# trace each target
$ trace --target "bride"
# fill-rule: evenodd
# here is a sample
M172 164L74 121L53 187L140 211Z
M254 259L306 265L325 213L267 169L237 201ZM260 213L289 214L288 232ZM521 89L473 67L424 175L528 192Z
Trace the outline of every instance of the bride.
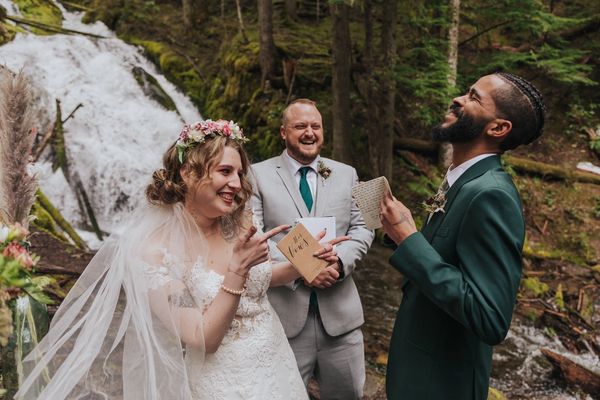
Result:
M245 206L252 192L247 178L249 162L241 144L247 140L234 122L206 120L183 129L176 143L171 146L163 157L164 168L155 171L146 192L149 204L135 213L121 236L109 238L90 263L55 315L49 333L28 356L25 363L25 375L16 399L261 399L307 399L306 391L281 325L266 296L267 287L285 284L299 277L289 263L272 264L269 259L267 240L290 226L280 226L264 233L257 231ZM331 263L338 262L332 245L347 238L342 236L327 244L317 256Z

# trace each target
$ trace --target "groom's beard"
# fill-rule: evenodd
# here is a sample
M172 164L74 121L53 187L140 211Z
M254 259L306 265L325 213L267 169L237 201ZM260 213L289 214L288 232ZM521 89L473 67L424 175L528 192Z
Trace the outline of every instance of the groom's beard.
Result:
M444 128L441 124L432 129L432 139L437 142L465 143L470 141L482 134L485 127L489 121L483 120L478 121L470 115L464 113L463 109L459 107L451 106L451 110L457 116L457 120L452 124Z

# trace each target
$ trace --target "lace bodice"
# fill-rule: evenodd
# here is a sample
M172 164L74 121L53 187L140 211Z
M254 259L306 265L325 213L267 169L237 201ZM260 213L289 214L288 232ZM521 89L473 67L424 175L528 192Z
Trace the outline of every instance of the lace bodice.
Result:
M269 261L252 268L246 281L246 291L241 297L235 317L222 342L227 342L237 337L244 332L248 333L256 327L271 309L266 293L271 279L272 269ZM209 306L219 292L224 276L213 270L205 269L200 259L190 270L188 274L184 277L184 281L194 300L198 306L205 308Z

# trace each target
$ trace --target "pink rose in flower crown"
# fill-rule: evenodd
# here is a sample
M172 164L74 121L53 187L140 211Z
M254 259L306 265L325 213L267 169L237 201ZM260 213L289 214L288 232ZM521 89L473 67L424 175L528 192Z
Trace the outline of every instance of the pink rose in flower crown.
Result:
M12 242L6 247L2 253L4 257L9 257L13 258L19 262L23 267L29 270L33 267L34 263L33 259L31 257L25 248L16 242Z
M231 136L232 132L232 131L227 121L221 120L217 121L220 123L221 123L221 129L223 136L227 137Z

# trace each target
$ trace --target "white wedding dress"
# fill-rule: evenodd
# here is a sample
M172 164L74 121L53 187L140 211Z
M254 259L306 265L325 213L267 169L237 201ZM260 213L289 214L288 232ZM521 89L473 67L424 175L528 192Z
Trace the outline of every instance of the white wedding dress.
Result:
M308 398L293 355L280 322L266 296L272 273L270 262L252 267L246 283L246 291L241 297L235 317L220 346L214 354L204 352L203 312L219 292L223 276L204 267L209 250L205 238L193 219L181 204L170 206L146 206L132 216L122 235L109 238L91 261L54 316L49 332L40 343L25 359L20 389L15 398L21 400L50 400L98 398L120 400L236 400L296 400Z
M271 263L264 263L252 268L246 283L246 291L241 297L235 317L218 350L212 354L204 354L202 362L195 362L194 351L186 353L186 362L193 400L226 400L235 399L256 400L279 399L284 400L307 399L306 390L298 370L296 362L278 317L268 300L266 293L271 277ZM197 263L186 277L184 281L196 303L202 307L207 307L219 292L224 277L213 270L207 270Z

